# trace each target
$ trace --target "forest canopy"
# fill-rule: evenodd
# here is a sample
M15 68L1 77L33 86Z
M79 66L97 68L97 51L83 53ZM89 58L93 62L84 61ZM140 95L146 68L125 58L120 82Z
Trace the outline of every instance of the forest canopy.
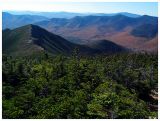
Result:
M46 53L40 54L39 56L15 57L4 55L3 56L2 75L3 79L3 118L40 118L44 119L45 118L49 119L56 118L82 118L91 119L95 118L114 119L112 118L134 119L157 118L158 102L156 98L156 94L158 82L158 60L157 55L129 53L131 54L116 54L104 56L86 57L81 57L76 51L70 58L62 55L52 56Z

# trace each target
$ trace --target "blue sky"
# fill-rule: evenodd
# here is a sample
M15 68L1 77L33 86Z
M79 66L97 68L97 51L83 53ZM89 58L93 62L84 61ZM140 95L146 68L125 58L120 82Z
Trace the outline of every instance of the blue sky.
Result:
M145 15L158 16L158 3L156 2L55 2L47 0L46 1L48 2L43 1L38 3L33 1L27 2L15 2L6 4L6 8L10 8L5 10L12 10L35 11L53 11L57 12L61 11L70 12L89 13L87 12L94 13L109 13L126 12L138 14Z
M105 13L110 13L123 12L127 12L139 14L145 14L155 16L159 15L158 14L158 3L154 2L101 2L97 3L93 2L94 3L63 3L62 6L64 6L64 11L81 12L88 12ZM61 4L60 2L59 5Z

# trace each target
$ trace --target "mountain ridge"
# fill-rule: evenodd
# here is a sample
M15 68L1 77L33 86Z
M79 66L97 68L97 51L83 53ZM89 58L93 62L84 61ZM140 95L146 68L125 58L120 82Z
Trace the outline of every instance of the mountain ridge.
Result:
M45 51L49 52L53 54L62 54L71 55L75 48L78 48L80 53L80 54L89 55L105 53L115 53L128 51L126 49L120 46L113 43L111 45L111 43L106 41L105 45L103 45L107 48L109 47L107 46L113 46L113 48L105 49L101 50L101 48L95 48L83 45L80 45L72 43L58 35L53 34L38 26L30 24L30 25L23 26L15 29L14 30L10 30L8 29L3 31L3 45L2 43L3 49L3 53L14 55L28 55L31 53L35 53ZM116 47L117 49L114 48Z
M91 42L97 40L108 40L114 42L114 43L129 49L142 51L141 50L142 46L146 51L149 50L154 50L151 48L156 48L157 45L153 44L149 47L149 43L157 43L158 39L155 38L157 38L158 28L158 19L159 18L146 15L141 16L137 17L129 17L121 14L117 14L110 16L103 16L103 14L99 15L101 16L96 15L80 16L76 16L72 18L54 18L42 20L39 20L38 18L38 22L34 22L33 18L31 19L26 19L29 23L37 25L43 28L52 33L60 36L76 44L86 45ZM7 26L21 26L21 24L20 23L24 20L18 18L13 20L11 16L8 23L7 21L6 24ZM9 22L11 24L7 25ZM22 15L18 15L16 16L20 16ZM5 21L3 21L4 25ZM12 28L10 29L14 29L14 27ZM30 15L29 18L31 17ZM36 18L37 20L37 15ZM154 40L155 42L152 41Z

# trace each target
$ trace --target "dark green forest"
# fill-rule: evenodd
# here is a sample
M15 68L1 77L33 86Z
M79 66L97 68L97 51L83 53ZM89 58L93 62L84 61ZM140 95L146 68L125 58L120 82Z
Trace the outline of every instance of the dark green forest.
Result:
M60 55L55 56L45 53L39 55L23 57L15 57L3 55L2 71L3 85L3 99L2 112L3 118L23 118L28 119L35 118L50 119L54 118L59 119L71 118L90 119L96 118L103 119L134 119L157 118L158 102L157 96L158 76L158 55L143 53L139 54L133 53L125 53L108 55L104 55L88 57L82 56L75 50L71 57Z

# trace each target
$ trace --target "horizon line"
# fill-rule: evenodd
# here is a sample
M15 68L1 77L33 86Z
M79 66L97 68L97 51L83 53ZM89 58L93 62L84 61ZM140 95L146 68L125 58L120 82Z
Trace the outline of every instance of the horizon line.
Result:
M44 12L51 13L72 13L87 14L111 14L126 13L133 14L142 16L145 15L156 17L158 17L158 15L154 16L156 15L143 14L139 14L125 11L117 12L108 13L106 12L79 12L65 11L41 11L37 10L39 11L35 10L37 11L33 10L4 10L1 12L7 12L14 15L15 15L17 14L10 13L11 12L18 12L16 13L21 12L26 12L41 13L46 13ZM25 15L29 14L30 13L22 14L24 13L20 14L17 15Z

